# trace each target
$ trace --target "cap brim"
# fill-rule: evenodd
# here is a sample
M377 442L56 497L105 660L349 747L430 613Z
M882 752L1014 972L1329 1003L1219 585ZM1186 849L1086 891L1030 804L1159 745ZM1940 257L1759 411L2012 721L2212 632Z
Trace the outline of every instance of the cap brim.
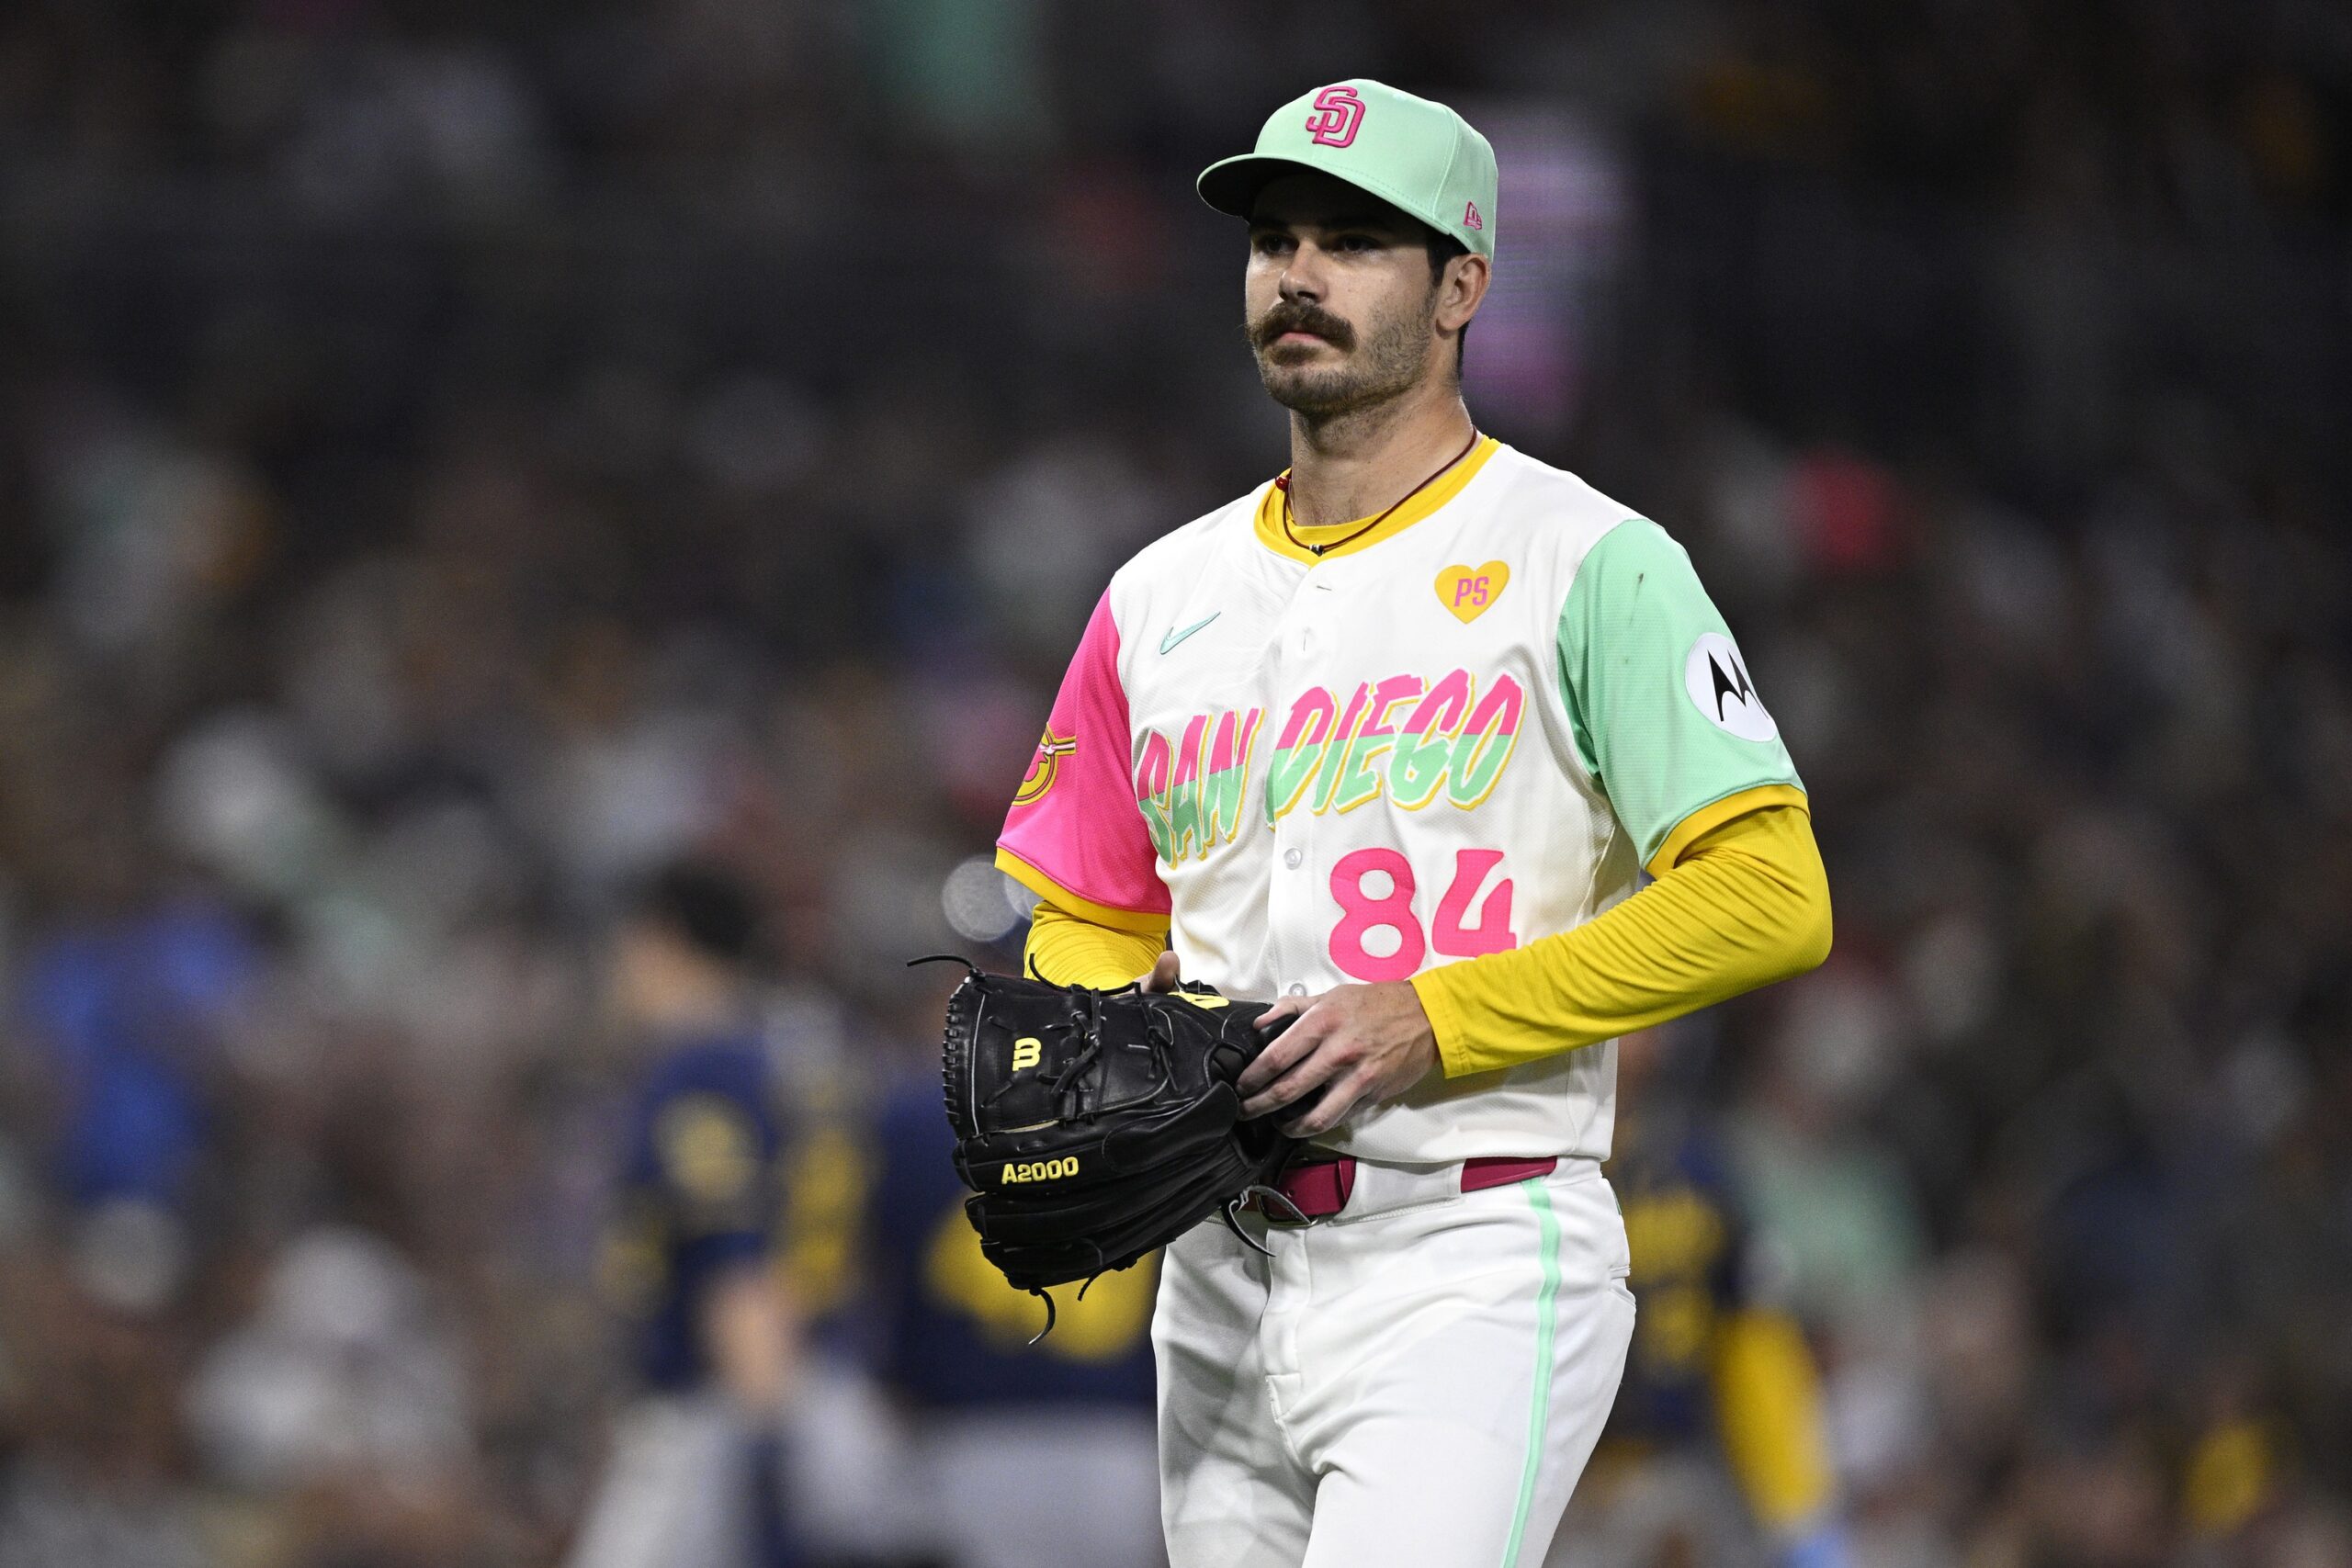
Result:
M1297 160L1250 153L1227 158L1209 165L1201 175L1195 186L1202 199L1213 209L1237 217L1250 218L1256 197L1267 184L1285 174L1302 171L1322 171L1315 164Z
M1195 186L1204 201L1215 209L1246 219L1250 217L1258 196L1268 184L1286 175L1303 172L1322 174L1363 192L1408 219L1445 236L1446 231L1381 186L1358 175L1340 172L1319 162L1253 153L1235 156L1212 164L1200 175Z

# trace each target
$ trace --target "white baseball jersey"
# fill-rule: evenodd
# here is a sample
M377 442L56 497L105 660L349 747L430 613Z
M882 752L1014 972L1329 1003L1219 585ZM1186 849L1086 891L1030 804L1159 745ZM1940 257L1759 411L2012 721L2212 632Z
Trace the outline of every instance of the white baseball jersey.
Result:
M1592 919L1631 893L1641 870L1715 821L1712 808L1800 787L1786 750L1684 553L1657 527L1571 476L1487 439L1445 475L1364 535L1317 553L1300 544L1273 484L1160 537L1117 572L1090 623L1001 841L1000 865L1070 911L1138 931L1167 923L1185 976L1258 999L1385 979L1512 947ZM1317 1143L1370 1160L1438 1163L1484 1156L1608 1156L1612 1120L1615 1046L1605 1043L1498 1072L1430 1080L1396 1102L1359 1108Z

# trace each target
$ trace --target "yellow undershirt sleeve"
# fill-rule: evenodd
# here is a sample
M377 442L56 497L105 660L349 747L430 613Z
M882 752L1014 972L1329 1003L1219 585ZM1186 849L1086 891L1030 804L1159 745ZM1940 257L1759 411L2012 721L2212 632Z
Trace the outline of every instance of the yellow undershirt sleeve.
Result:
M1826 874L1804 807L1770 803L1715 827L1691 840L1679 861L1631 897L1582 926L1513 949L1426 971L1411 980L1430 1021L1447 1077L1498 1070L1650 1027L1818 965L1830 950L1831 910Z
M1753 1309L1732 1315L1718 1333L1713 1380L1721 1436L1725 1454L1758 1522L1771 1534L1786 1536L1818 1519L1831 1501L1833 1486L1814 1359L1796 1324L1783 1313Z
M1069 912L1050 902L1041 902L1036 908L1024 949L1024 965L1054 984L1110 989L1124 986L1148 972L1167 945L1164 936L1118 930Z

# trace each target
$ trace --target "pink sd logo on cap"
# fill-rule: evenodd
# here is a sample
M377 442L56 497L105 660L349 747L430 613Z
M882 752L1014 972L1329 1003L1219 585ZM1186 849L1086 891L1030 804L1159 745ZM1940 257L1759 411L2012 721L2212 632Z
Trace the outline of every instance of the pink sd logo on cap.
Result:
M1313 133L1311 140L1317 144L1344 148L1350 145L1356 135L1363 116L1364 105L1353 87L1343 84L1326 87L1317 94L1313 101L1316 111L1306 122L1305 128Z

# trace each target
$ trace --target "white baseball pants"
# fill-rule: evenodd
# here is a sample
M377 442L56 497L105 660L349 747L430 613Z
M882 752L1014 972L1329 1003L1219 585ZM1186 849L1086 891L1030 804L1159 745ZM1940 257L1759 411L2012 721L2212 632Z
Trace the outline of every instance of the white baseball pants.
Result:
M1615 1397L1634 1319L1625 1231L1611 1190L1592 1161L1565 1159L1551 1175L1462 1194L1458 1168L1360 1165L1346 1209L1308 1227L1242 1220L1274 1253L1261 1257L1212 1219L1182 1236L1167 1252L1153 1333L1159 1370L1161 1508L1171 1568L1537 1568Z

